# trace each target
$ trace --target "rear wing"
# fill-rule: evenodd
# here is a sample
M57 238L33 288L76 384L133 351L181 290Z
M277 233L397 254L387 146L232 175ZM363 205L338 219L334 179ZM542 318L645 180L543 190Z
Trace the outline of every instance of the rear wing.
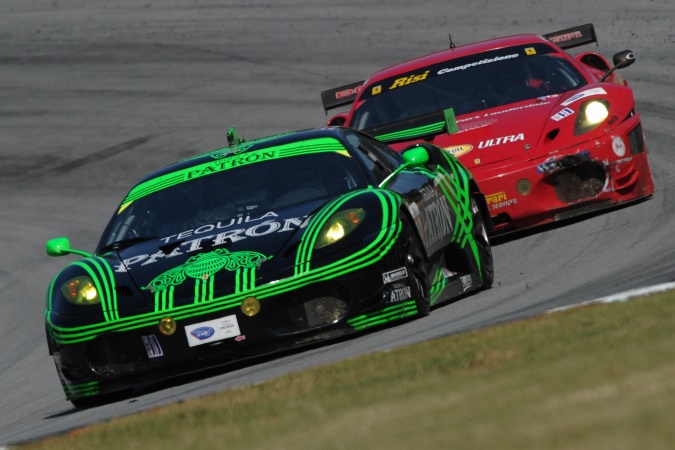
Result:
M325 113L327 114L328 110L353 103L361 89L365 80L352 83L335 88L327 90L321 92L321 96Z
M561 48L566 49L598 42L595 32L593 23L587 24L547 34L542 36Z

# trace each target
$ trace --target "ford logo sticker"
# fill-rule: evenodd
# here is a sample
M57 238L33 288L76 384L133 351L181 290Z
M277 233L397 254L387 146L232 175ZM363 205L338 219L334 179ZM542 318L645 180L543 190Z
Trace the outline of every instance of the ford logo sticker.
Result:
M212 327L205 326L196 329L191 332L191 335L200 340L204 340L209 338L214 335L215 331Z

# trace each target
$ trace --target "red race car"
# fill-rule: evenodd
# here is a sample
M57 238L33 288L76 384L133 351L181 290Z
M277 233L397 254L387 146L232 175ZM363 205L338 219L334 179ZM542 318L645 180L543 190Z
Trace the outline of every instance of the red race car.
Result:
M472 172L486 196L495 227L494 234L524 229L650 197L654 189L640 117L636 111L632 89L615 70L627 67L635 61L634 53L627 49L613 55L613 65L597 52L584 52L571 56L566 49L598 42L593 25L588 24L541 36L532 34L511 36L460 46L451 43L449 49L400 63L377 72L366 80L321 92L325 111L352 103L350 111L337 114L328 121L328 125L343 125L365 131L398 150L417 142L432 143L453 154Z

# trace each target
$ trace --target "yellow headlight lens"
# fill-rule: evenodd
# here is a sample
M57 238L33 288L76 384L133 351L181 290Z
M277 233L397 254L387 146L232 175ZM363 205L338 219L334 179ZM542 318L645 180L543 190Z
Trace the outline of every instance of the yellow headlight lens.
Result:
M341 239L345 236L346 232L344 225L340 222L336 222L328 227L327 231L325 233L325 237L329 244L337 241Z
M365 209L360 208L351 209L340 211L332 215L326 222L319 234L315 244L315 248L322 248L339 241L361 224L366 215Z
M100 298L97 290L91 278L83 275L83 276L74 277L63 284L61 291L64 297L70 302L77 305L91 305L100 303Z

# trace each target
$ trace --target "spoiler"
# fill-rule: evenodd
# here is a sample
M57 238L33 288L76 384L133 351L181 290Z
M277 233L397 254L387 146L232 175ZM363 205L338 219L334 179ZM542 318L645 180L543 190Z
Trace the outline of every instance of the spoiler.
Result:
M352 83L335 88L327 90L321 92L321 96L325 113L327 114L328 110L353 103L360 91L365 80Z
M566 49L598 42L595 32L593 23L587 24L547 34L542 36L561 48Z

